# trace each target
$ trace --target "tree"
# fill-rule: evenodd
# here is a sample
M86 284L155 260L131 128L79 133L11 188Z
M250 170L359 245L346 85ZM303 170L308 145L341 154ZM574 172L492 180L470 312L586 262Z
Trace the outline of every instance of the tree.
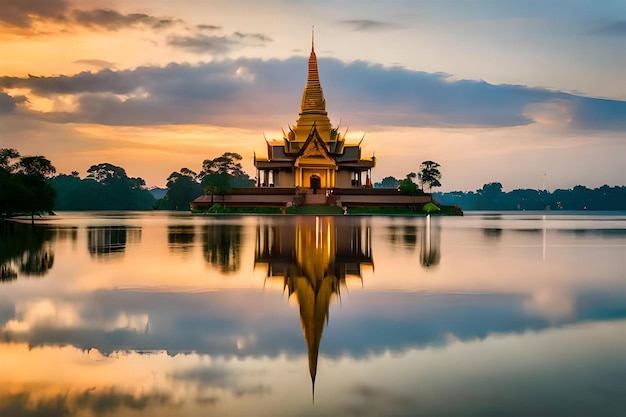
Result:
M418 180L421 185L422 190L424 190L424 185L427 184L429 188L429 193L433 187L440 187L441 185L440 180L442 176L441 172L439 170L440 166L441 165L433 161L428 160L423 162L420 166L420 170L418 174Z
M380 183L375 183L375 188L397 188L399 184L399 180L392 176L387 176L382 179Z
M501 183L499 182L492 182L490 183L484 184L482 188L479 190L477 190L477 193L483 196L490 197L496 197L503 193L502 192L503 187Z
M18 150L8 148L4 148L0 150L0 216L4 217L12 215L20 210L19 196L23 195L27 191L23 183L17 179L16 172L18 167L18 163L13 161L20 157Z
M204 189L207 194L211 194L213 204L213 195L219 195L223 196L230 193L232 191L231 178L232 178L229 174L225 173L211 173L203 178L202 185Z
M411 195L418 195L418 188L416 184L415 184L413 180L417 176L415 172L410 172L412 173L407 174L405 179L399 181L399 189L402 194Z
M25 207L30 211L31 216L31 220L34 224L34 213L50 212L53 210L57 193L54 189L47 181L56 171L55 167L51 163L50 161L43 156L25 156L20 159L18 170L23 176L22 180L28 191L24 196Z
M96 180L98 182L104 185L112 185L119 181L127 181L129 178L124 168L116 166L112 164L108 163L102 163L95 165L93 165L87 170L88 174L87 178Z
M25 175L35 177L39 179L44 180L51 177L56 171L55 167L51 163L50 161L43 156L26 156L21 158L18 168L18 171L24 173Z
M27 156L21 157L17 150L10 148L0 149L0 216L11 216L17 213L30 213L32 222L36 213L49 212L53 210L56 192L45 180L57 171L49 160L42 156ZM13 161L19 158L17 162Z
M10 148L2 148L0 151L0 169L4 170L10 173L14 172L17 167L17 164L11 162L12 160L20 157L19 153L16 149Z
M178 172L172 172L167 179L167 192L159 204L159 208L171 210L189 210L189 203L202 194L202 187L197 180L197 174L193 171L187 168L183 168Z
M67 175L62 173L47 181L57 191L57 197L55 201L55 210L85 210L94 209L102 195L101 189L102 185L92 180L82 180L76 175Z
M199 174L199 179L202 180L206 177L212 174L225 174L231 177L231 186L240 187L249 187L254 185L254 180L250 179L249 175L244 172L240 162L243 158L239 153L227 152L219 157L209 160L210 159L204 160L202 170Z
M21 211L29 212L31 216L31 222L34 222L34 215L47 212L48 213L54 209L55 199L57 194L54 188L48 183L47 183L45 178L34 175L18 174L22 183L24 184L26 191L20 196L21 206Z

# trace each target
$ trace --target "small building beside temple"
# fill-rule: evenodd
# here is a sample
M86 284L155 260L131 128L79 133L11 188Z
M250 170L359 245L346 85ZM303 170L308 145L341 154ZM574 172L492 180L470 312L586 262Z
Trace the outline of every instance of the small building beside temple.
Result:
M289 127L289 131L279 140L267 141L267 158L255 157L254 163L257 171L257 187L299 187L319 189L371 187L371 171L376 163L375 157L363 158L360 144L347 144L345 135L340 132L338 127L333 127L328 116L323 91L320 83L316 56L313 43L308 62L308 78L303 92L299 115L295 125Z

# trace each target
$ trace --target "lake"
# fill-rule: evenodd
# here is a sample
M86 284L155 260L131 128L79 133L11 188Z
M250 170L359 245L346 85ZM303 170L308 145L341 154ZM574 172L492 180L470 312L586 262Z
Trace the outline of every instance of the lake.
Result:
M0 234L0 416L174 416L329 415L352 416L422 415L431 416L626 416L626 213L467 213L465 217L253 216L210 217L167 212L65 213L35 220L38 225L7 223Z

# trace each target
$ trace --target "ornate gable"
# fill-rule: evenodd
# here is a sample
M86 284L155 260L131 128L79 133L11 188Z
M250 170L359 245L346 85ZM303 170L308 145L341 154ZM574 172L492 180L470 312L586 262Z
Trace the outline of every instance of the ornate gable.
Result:
M314 123L306 141L305 141L297 155L297 160L296 164L300 166L305 165L323 165L327 166L329 165L336 166L335 159L331 156L327 147L324 141L320 136Z

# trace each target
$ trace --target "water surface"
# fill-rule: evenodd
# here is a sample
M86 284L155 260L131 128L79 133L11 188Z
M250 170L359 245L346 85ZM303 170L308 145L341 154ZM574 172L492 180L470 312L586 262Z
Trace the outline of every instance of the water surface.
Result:
M4 224L0 237L0 415L158 416L251 415L582 415L624 415L626 399L626 214L479 213L463 217L300 217L282 216L206 217L172 213L65 213L29 224Z

